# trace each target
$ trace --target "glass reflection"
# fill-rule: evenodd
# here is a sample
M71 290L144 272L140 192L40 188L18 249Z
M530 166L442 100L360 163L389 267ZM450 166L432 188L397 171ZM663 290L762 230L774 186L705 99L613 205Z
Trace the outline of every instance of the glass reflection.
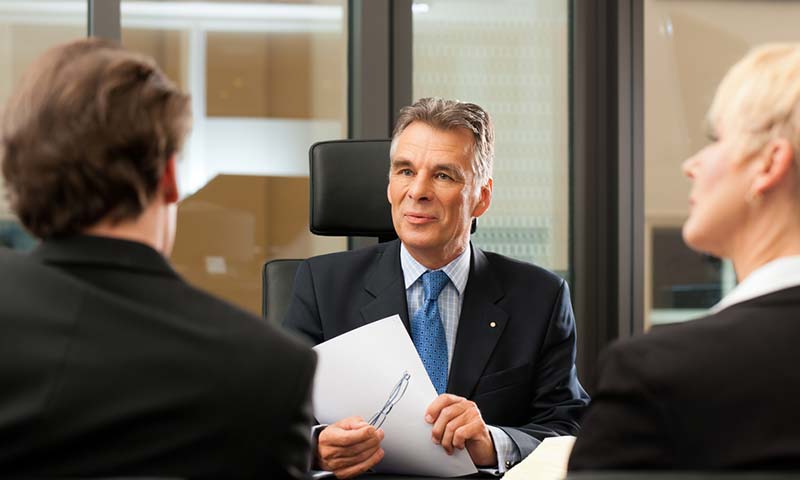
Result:
M644 0L645 162L645 329L657 324L688 320L699 316L735 286L735 276L731 263L710 259L691 251L680 239L681 226L687 218L690 183L683 176L680 165L683 161L707 143L705 117L716 87L728 69L753 46L770 41L799 41L800 37L794 19L800 15L800 3L775 0L731 2L723 0L684 1L680 0Z
M87 0L60 0L50 1L34 0L22 1L0 0L0 106L5 103L22 74L32 61L53 45L85 36L87 31ZM36 244L36 240L24 230L16 219L8 204L4 187L0 180L0 247L22 250L29 250Z
M178 218L178 234L172 260L177 269L190 281L257 313L261 311L261 267L266 260L277 258L301 258L346 248L346 239L315 237L308 232L308 147L316 141L346 137L347 64L346 1L277 1L236 2L122 1L123 45L153 56L172 79L192 94L194 127L179 163L179 178L182 198Z

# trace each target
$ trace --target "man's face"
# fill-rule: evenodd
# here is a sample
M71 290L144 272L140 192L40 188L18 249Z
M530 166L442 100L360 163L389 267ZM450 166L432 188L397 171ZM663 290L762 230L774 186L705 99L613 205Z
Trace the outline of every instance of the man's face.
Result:
M472 165L472 147L474 143L472 135L466 129L438 130L418 120L409 125L397 138L391 161L390 179L387 194L392 210L394 228L410 253L428 268L440 268L456 258L467 245L472 218L481 216L488 208L491 198L491 179L483 186L476 186Z

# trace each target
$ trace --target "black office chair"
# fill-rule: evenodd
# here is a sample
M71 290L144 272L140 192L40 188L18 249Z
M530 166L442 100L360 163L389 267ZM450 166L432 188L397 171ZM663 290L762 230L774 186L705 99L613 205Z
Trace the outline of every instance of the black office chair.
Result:
M310 171L310 229L312 233L323 236L354 236L377 237L379 241L387 241L396 238L391 218L391 211L386 195L388 181L390 140L337 140L314 143L309 150ZM295 274L301 260L272 260L265 263L262 272L262 316L270 323L281 324L291 298Z
M276 259L265 262L262 271L262 314L268 324L281 325L290 301L295 277L297 269L302 261L301 259Z
M312 233L325 236L354 236L377 237L380 242L390 241L397 238L391 218L391 207L387 199L387 189L389 181L389 160L390 140L337 140L315 143L310 150L310 229ZM477 222L473 220L470 233L476 232Z
M391 211L386 194L388 183L390 140L337 140L315 143L310 149L310 229L312 233L325 236L353 236L376 237L382 242L397 238L392 224Z
M323 236L350 236L377 237L379 242L389 241L397 238L391 218L391 208L386 195L388 184L390 139L376 140L339 140L318 142L311 146L309 152L310 170L310 229L312 233ZM296 270L301 260L275 260L265 263L263 270L262 314L270 322L281 323L289 303ZM476 221L472 222L471 233L476 231Z

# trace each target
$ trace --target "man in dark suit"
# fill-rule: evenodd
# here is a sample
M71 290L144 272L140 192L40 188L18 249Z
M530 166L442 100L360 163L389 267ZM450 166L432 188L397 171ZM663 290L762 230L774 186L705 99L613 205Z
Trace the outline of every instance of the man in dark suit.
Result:
M153 476L227 478L302 478L307 467L311 421L310 390L316 359L312 351L246 312L195 289L182 280L165 259L172 248L177 200L176 157L190 124L189 99L168 80L151 59L125 51L109 42L90 38L51 49L32 66L8 104L2 127L3 169L12 207L23 224L42 241L30 256L0 251L0 381L0 477Z
M535 266L481 250L469 242L471 221L488 210L492 192L493 128L487 113L477 105L428 97L402 110L396 126L391 149L390 179L387 194L399 240L356 251L333 254L309 259L299 267L292 300L284 324L318 343L388 316L399 313L440 396L429 407L424 415L432 427L432 440L450 452L466 448L476 466L498 468L501 472L532 451L544 437L577 433L579 416L589 399L578 382L575 366L575 326L566 283L553 274ZM358 418L348 418L322 429L318 436L317 457L319 466L343 478L360 474L382 460L382 433Z

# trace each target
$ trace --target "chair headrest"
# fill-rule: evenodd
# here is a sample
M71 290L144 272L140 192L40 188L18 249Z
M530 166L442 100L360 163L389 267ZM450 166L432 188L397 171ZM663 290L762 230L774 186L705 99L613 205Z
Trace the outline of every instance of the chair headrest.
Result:
M328 236L366 236L384 239L396 237L392 222L390 205L387 199L390 139L375 140L340 140L319 142L312 145L309 152L310 164L310 229L314 234Z
M325 236L355 236L378 237L381 242L397 238L391 218L391 208L387 198L390 162L390 139L374 140L338 140L318 142L312 145L309 151L310 167L310 229L312 233ZM471 233L476 232L477 222L473 218Z

